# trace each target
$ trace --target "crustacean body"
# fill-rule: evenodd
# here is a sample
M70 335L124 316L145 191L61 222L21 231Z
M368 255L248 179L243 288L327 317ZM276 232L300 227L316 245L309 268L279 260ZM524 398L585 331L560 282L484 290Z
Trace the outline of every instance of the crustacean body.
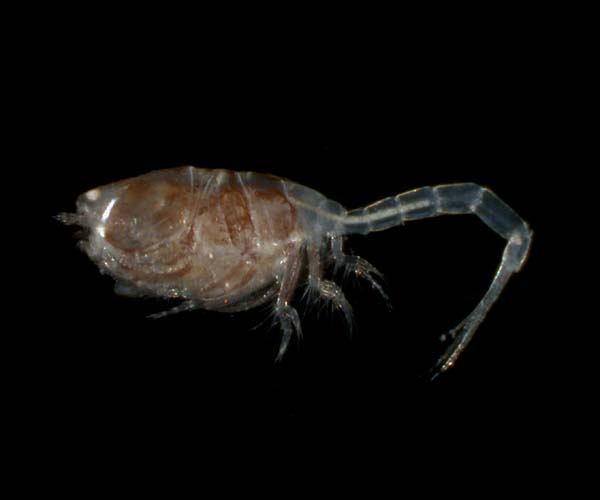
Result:
M474 310L451 334L453 341L436 368L442 371L453 365L513 273L520 269L528 254L532 233L526 223L509 207L488 189L469 183L424 187L384 199L366 207L350 211L316 191L288 180L265 174L204 169L189 166L156 171L87 191L77 199L77 214L60 214L59 220L87 228L87 237L81 240L81 247L98 266L116 280L117 293L134 296L154 296L182 299L180 304L156 317L194 308L231 312L245 310L270 301L283 332L278 358L283 355L294 333L301 334L299 315L291 303L303 269L307 270L307 285L312 295L331 302L350 321L351 307L337 283L323 278L324 265L333 259L335 267L343 267L365 279L385 297L376 269L361 257L345 255L342 238L350 234L366 234L400 225L408 221L446 214L474 214L507 241L501 264L488 292Z

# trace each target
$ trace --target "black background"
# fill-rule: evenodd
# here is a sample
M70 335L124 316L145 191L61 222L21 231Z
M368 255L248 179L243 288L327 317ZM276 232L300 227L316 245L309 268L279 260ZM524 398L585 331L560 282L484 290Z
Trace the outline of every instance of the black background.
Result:
M223 426L253 434L259 422L270 424L264 435L289 436L280 430L312 425L332 434L348 428L352 436L396 436L400 440L416 436L440 444L458 437L497 443L518 435L540 440L538 424L553 383L544 374L547 336L541 278L547 235L544 229L546 187L558 154L545 62L534 44L507 44L491 40L482 47L468 40L451 47L421 43L408 46L396 60L375 50L362 52L359 45L321 52L316 60L304 60L301 51L262 58L238 45L226 58L224 48L190 52L164 51L159 44L105 58L102 43L71 55L63 45L47 54L40 70L48 82L36 96L41 137L36 147L44 161L35 168L46 218L42 223L48 253L41 314L26 312L27 375L31 379L33 405L47 416L41 435L87 446L91 443L115 442L121 437L174 436L202 440ZM468 181L489 187L529 222L535 233L531 256L523 271L514 277L455 367L432 382L422 376L444 350L439 338L467 315L483 295L500 260L504 242L475 217L457 216L426 220L365 237L349 237L347 247L383 271L394 307L390 313L366 284L343 283L355 313L356 327L351 338L339 316L299 306L305 339L293 342L282 363L274 363L280 332L266 323L267 309L232 315L198 311L151 321L146 316L170 306L159 301L122 298L113 294L111 278L101 276L76 245L72 230L51 219L55 213L74 210L75 197L93 187L153 170L183 165L267 172L305 184L352 209L419 186Z

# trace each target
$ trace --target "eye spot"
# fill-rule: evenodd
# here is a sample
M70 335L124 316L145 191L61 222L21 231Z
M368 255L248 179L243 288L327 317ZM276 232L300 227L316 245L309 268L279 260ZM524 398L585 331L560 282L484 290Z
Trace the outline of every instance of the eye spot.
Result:
M99 189L93 189L89 191L88 190L85 194L85 197L90 201L96 201L98 200L100 196L100 192Z

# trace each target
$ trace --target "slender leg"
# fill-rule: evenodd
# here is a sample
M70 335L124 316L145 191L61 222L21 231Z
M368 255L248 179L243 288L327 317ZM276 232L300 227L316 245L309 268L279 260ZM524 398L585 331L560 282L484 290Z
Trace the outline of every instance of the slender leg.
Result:
M300 270L302 263L302 253L300 249L290 249L288 256L288 264L284 273L281 278L281 282L274 308L274 314L282 329L282 337L278 353L276 359L277 362L281 360L288 347L294 332L301 338L302 333L300 321L297 311L290 304L297 285Z
M360 256L348 255L343 252L343 241L341 237L332 237L331 243L333 256L335 260L334 273L338 272L342 268L344 272L344 278L351 274L367 281L372 288L381 296L389 310L393 309L389 297L377 279L383 282L384 278L382 273L371 264Z
M190 300L187 300L165 311L164 311L146 316L151 319L157 319L175 314L182 312L189 311L193 310L199 307L196 303Z
M512 274L519 271L527 258L533 233L526 222L504 202L488 189L472 183L464 183L421 188L384 199L366 207L348 212L344 224L345 234L357 233L362 234L383 230L402 224L407 221L432 217L447 214L475 214L488 226L507 241L500 265L490 286L483 298L471 313L455 328L450 333L453 341L436 365L433 376L451 367L465 348L492 305L496 301Z
M352 317L352 308L340 287L332 281L322 279L323 270L320 249L317 245L311 245L308 249L309 268L308 285L309 293L314 293L319 297L325 299L337 310L341 311L350 331L351 331L353 326Z

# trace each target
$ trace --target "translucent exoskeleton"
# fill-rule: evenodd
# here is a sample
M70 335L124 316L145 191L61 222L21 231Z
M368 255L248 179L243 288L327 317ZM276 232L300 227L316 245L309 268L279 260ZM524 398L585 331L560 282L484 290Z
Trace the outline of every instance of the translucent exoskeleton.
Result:
M529 251L532 235L527 223L489 189L470 183L451 184L420 188L383 199L363 208L348 210L314 190L282 178L264 174L204 169L189 166L156 171L93 189L78 197L76 214L59 214L61 222L80 225L87 230L79 245L103 272L110 274L116 281L115 292L130 296L153 296L182 299L177 306L153 317L199 308L230 312L246 310L271 301L275 318L281 326L282 336L277 358L281 360L294 334L301 335L300 317L290 302L304 273L307 277L307 290L313 297L331 302L350 323L351 307L337 283L323 278L324 266L329 262L363 278L385 297L376 269L362 258L344 254L343 237L381 231L415 220L447 214L474 214L507 242L502 260L487 292L476 307L450 334L452 341L434 369L435 373L444 371L454 364L512 275L521 269Z

